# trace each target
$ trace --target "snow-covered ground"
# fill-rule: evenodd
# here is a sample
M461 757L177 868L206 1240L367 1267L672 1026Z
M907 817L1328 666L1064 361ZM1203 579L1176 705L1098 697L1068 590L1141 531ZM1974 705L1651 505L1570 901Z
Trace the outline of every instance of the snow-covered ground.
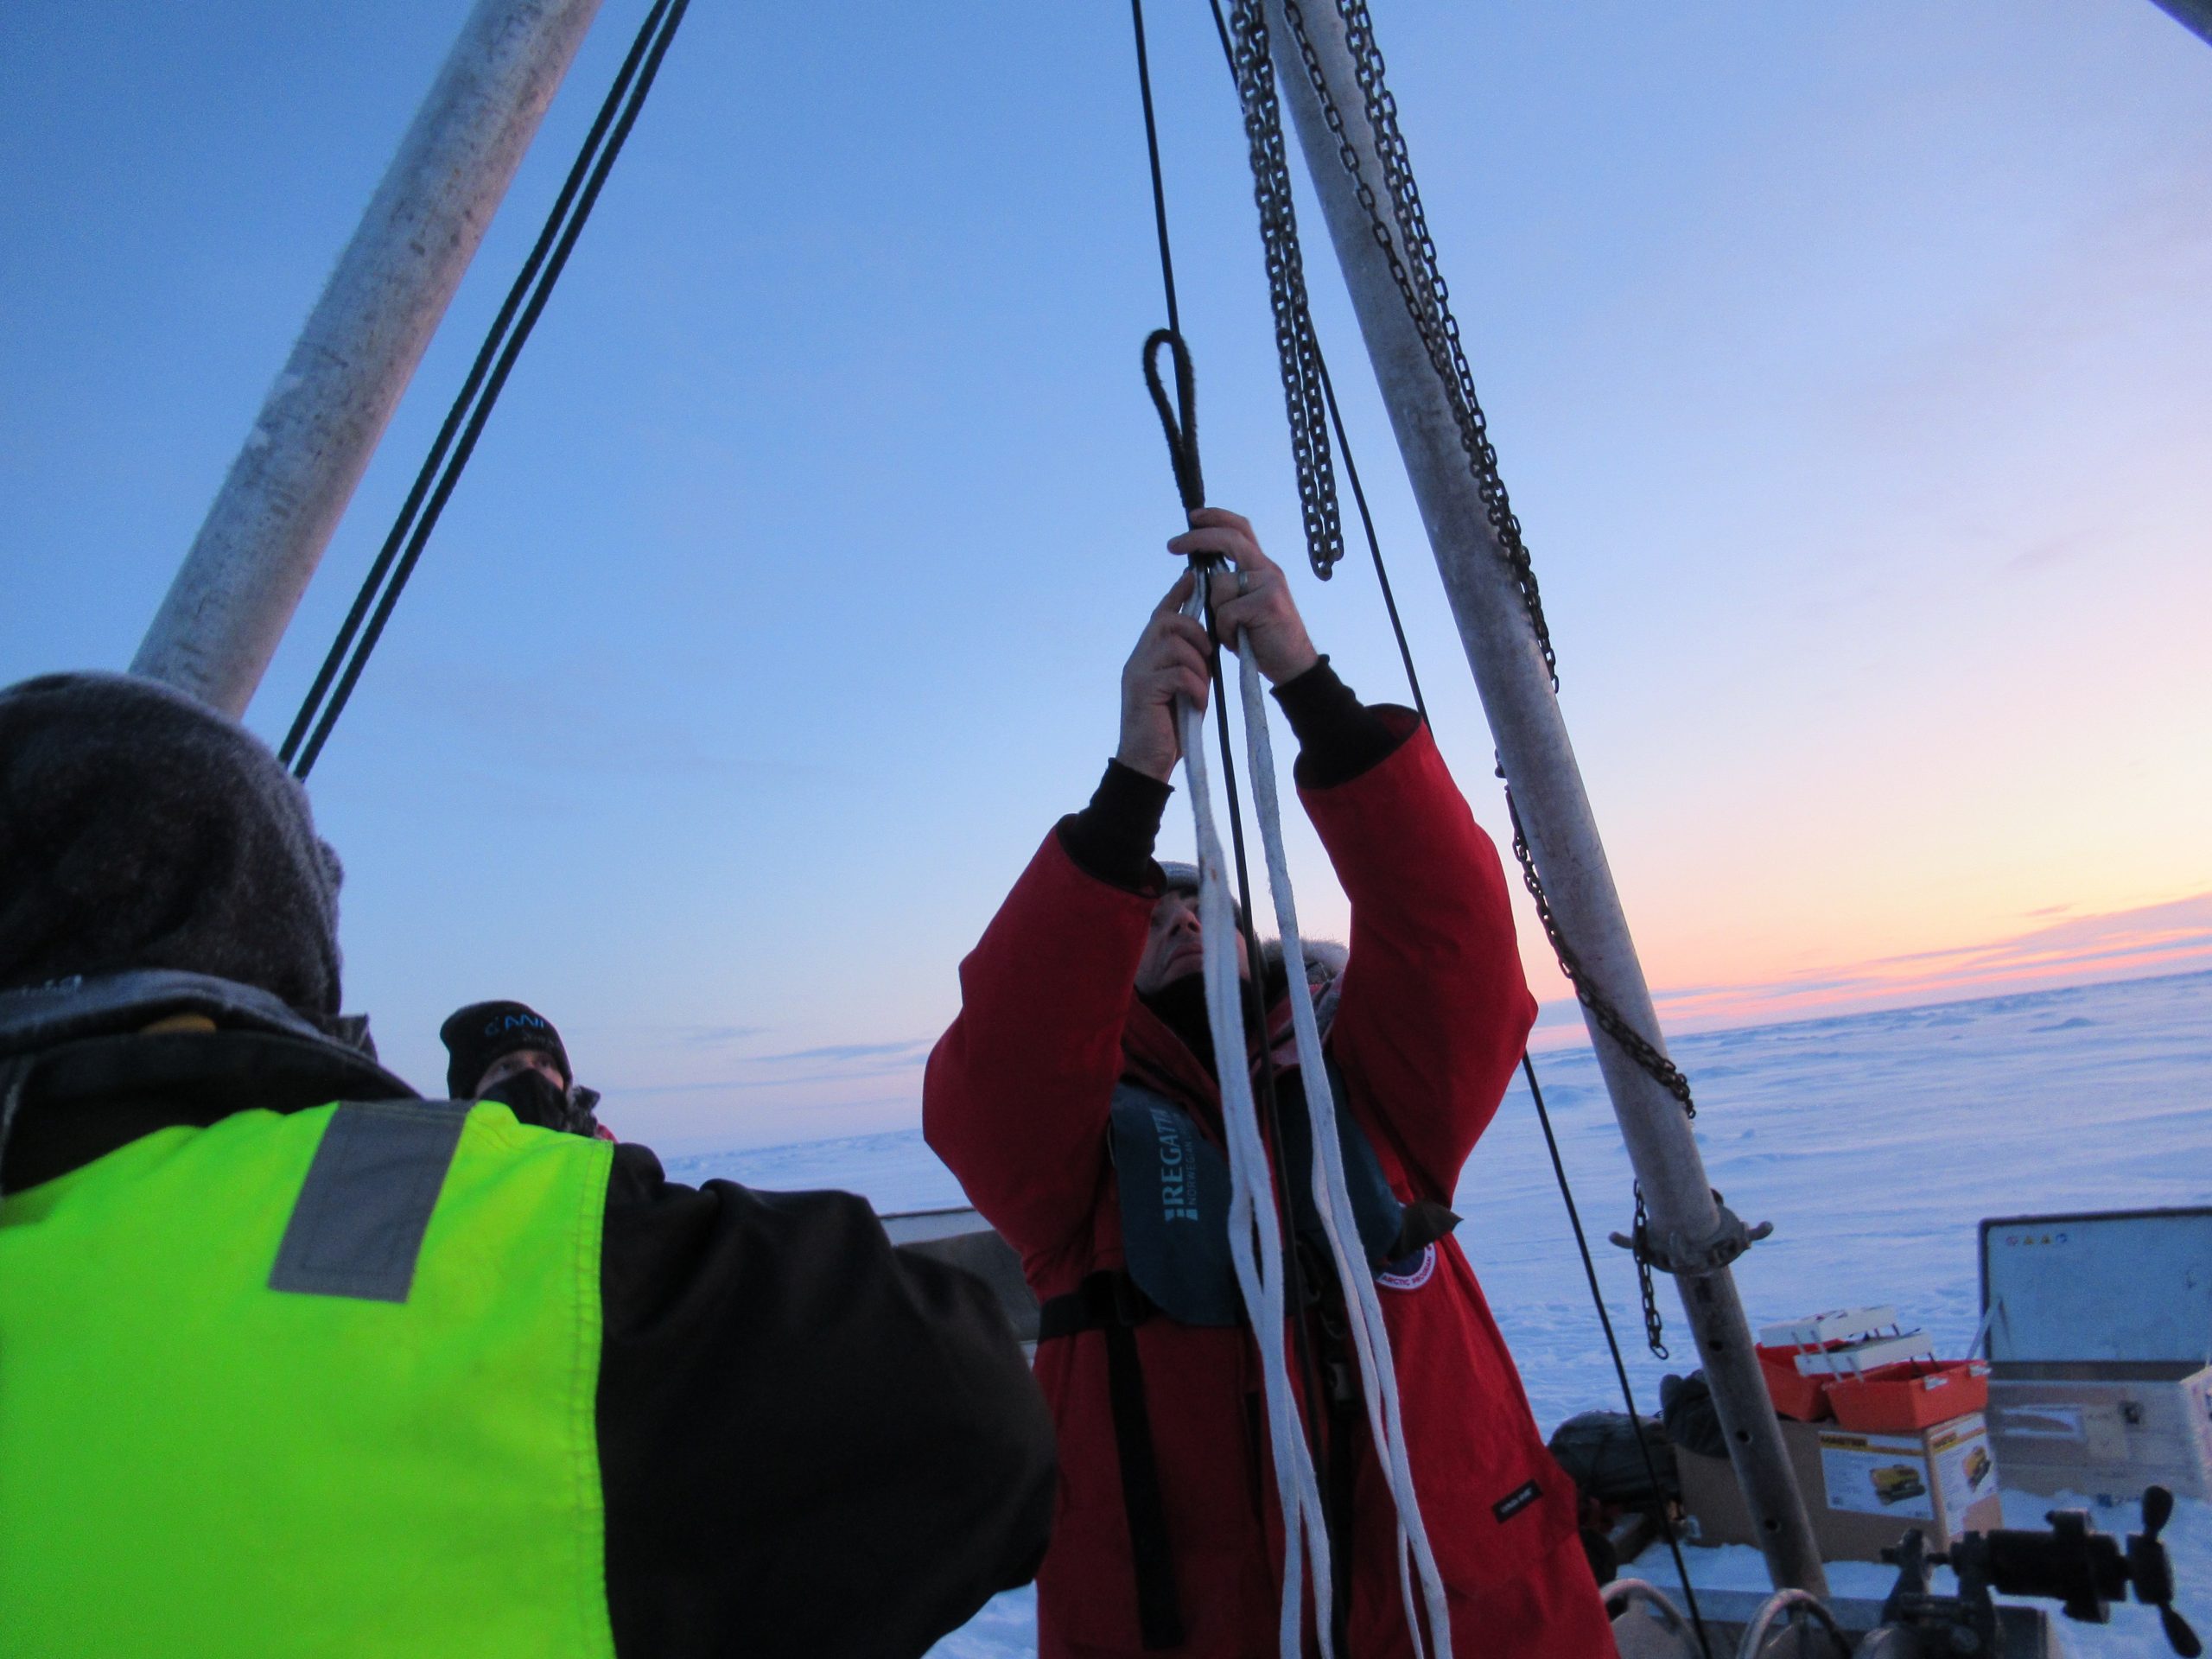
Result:
M1688 1036L1673 1046L1697 1091L1699 1137L1713 1183L1747 1221L1773 1220L1777 1233L1737 1267L1738 1283L1755 1323L1839 1306L1884 1301L1933 1332L1945 1351L1964 1351L1979 1321L1976 1221L1986 1216L2212 1203L2212 972ZM1579 1410L1618 1405L1618 1392L1528 1094L1517 1081L1465 1173L1458 1196L1461 1238L1517 1357L1537 1418L1547 1428ZM1630 1221L1630 1171L1590 1052L1583 1047L1539 1058L1538 1071L1642 1407L1655 1411L1662 1364L1643 1349L1633 1271L1602 1236ZM958 1185L911 1132L671 1160L671 1173L690 1181L719 1175L769 1187L842 1186L867 1194L883 1212L963 1204ZM1002 1659L1034 1651L1033 1596L1004 1596L936 1650L949 1659ZM2167 1535L2177 1553L2183 1609L2212 1634L2212 1507L2183 1501ZM2067 1625L2067 1639L2082 1655L2148 1655L2166 1650L2147 1610L2126 1608L2106 1628ZM1695 1580L1749 1586L1764 1582L1755 1551L1691 1550ZM1845 1563L1833 1575L1840 1593L1871 1593L1888 1585L1887 1569ZM2051 1501L2008 1494L2008 1522L2036 1525ZM1661 1299L1678 1355L1693 1353L1669 1291ZM1672 1571L1662 1554L1635 1568L1663 1585ZM2125 1530L2131 1511L2101 1515L2103 1530Z

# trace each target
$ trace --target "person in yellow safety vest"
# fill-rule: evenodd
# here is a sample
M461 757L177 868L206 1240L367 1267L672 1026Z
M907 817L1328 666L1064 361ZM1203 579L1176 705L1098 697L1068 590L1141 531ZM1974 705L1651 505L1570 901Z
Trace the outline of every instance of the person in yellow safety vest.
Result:
M378 1065L361 1024L339 1016L338 862L315 834L304 795L257 739L177 693L120 676L51 675L0 691L0 1656L918 1656L997 1592L1028 1580L1046 1546L1055 1477L1051 1423L1001 1313L978 1281L895 1250L859 1198L668 1183L650 1152L524 1124L502 1103L426 1102Z

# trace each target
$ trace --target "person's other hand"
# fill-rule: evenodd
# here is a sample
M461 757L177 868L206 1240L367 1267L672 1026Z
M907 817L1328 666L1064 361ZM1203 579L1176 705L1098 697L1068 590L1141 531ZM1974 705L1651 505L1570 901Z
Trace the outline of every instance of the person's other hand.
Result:
M1236 513L1209 506L1192 514L1192 528L1167 543L1168 551L1180 556L1214 555L1227 558L1234 569L1213 574L1211 594L1215 624L1223 643L1234 650L1241 630L1248 639L1256 665L1269 683L1281 684L1310 670L1319 660L1290 593L1286 574L1262 551L1249 521Z
M1120 740L1116 757L1122 764L1162 782L1169 780L1181 753L1175 716L1175 699L1185 696L1201 711L1205 708L1209 686L1209 639L1202 623L1180 613L1193 591L1194 573L1185 570L1155 608L1122 671Z

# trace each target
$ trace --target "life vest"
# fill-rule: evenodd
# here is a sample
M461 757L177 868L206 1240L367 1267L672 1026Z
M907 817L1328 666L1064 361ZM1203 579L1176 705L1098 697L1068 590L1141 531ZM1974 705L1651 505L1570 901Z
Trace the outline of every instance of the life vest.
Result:
M1127 1272L1156 1310L1181 1323L1222 1327L1246 1322L1230 1248L1230 1172L1225 1151L1204 1135L1189 1113L1160 1094L1126 1080L1115 1090L1109 1124ZM1403 1249L1406 1208L1392 1191L1369 1140L1349 1109L1341 1077L1332 1063L1328 1077L1335 1101L1337 1130L1361 1249L1376 1274L1402 1276L1418 1270L1428 1237ZM1279 1089L1278 1115L1294 1235L1318 1264L1330 1261L1326 1236L1313 1196L1310 1118L1302 1087Z
M1048 1300L1040 1309L1039 1341L1058 1339L1096 1330L1105 1336L1109 1400L1135 1571L1140 1626L1147 1649L1173 1649L1184 1641L1180 1607L1135 1329L1155 1316L1196 1326L1236 1326L1247 1322L1230 1247L1230 1179L1228 1159L1185 1109L1157 1092L1125 1079L1112 1096L1109 1131L1117 1179L1125 1268L1091 1273L1074 1292ZM1349 1107L1343 1079L1332 1061L1327 1073L1360 1248L1370 1270L1383 1282L1412 1283L1430 1268L1437 1242L1459 1219L1438 1204L1405 1205L1393 1193L1375 1150ZM1312 1193L1312 1122L1302 1088L1286 1084L1276 1090L1283 1169L1293 1211L1287 1240L1300 1250L1309 1308L1336 1292L1331 1252ZM1356 1393L1331 1403L1344 1425L1357 1416ZM1350 1461L1339 1459L1347 1484L1332 1496L1332 1509L1348 1508Z
M505 1106L403 1100L327 1104L289 1115L245 1109L209 1125L163 1128L6 1200L0 1222L0 1653L187 1656L307 1650L331 1656L468 1652L611 1656L594 1411L600 1350L600 1228L612 1151L602 1143L519 1125Z

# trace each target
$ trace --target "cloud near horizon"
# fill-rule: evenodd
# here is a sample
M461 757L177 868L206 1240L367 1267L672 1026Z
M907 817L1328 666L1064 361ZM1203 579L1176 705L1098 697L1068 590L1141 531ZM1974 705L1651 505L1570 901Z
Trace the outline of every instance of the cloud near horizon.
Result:
M1854 963L1820 967L1770 981L1661 988L1654 994L1661 1019L1670 1031L1703 1031L1993 995L2011 991L2183 972L2212 965L2212 891L2115 912L2070 916L1996 940L1871 958ZM1574 1003L1565 1000L1546 1005L1538 1024L1553 1033L1544 1046L1559 1046L1580 1039L1581 1023ZM2071 906L2056 906L2029 913L2037 916L2059 914Z

